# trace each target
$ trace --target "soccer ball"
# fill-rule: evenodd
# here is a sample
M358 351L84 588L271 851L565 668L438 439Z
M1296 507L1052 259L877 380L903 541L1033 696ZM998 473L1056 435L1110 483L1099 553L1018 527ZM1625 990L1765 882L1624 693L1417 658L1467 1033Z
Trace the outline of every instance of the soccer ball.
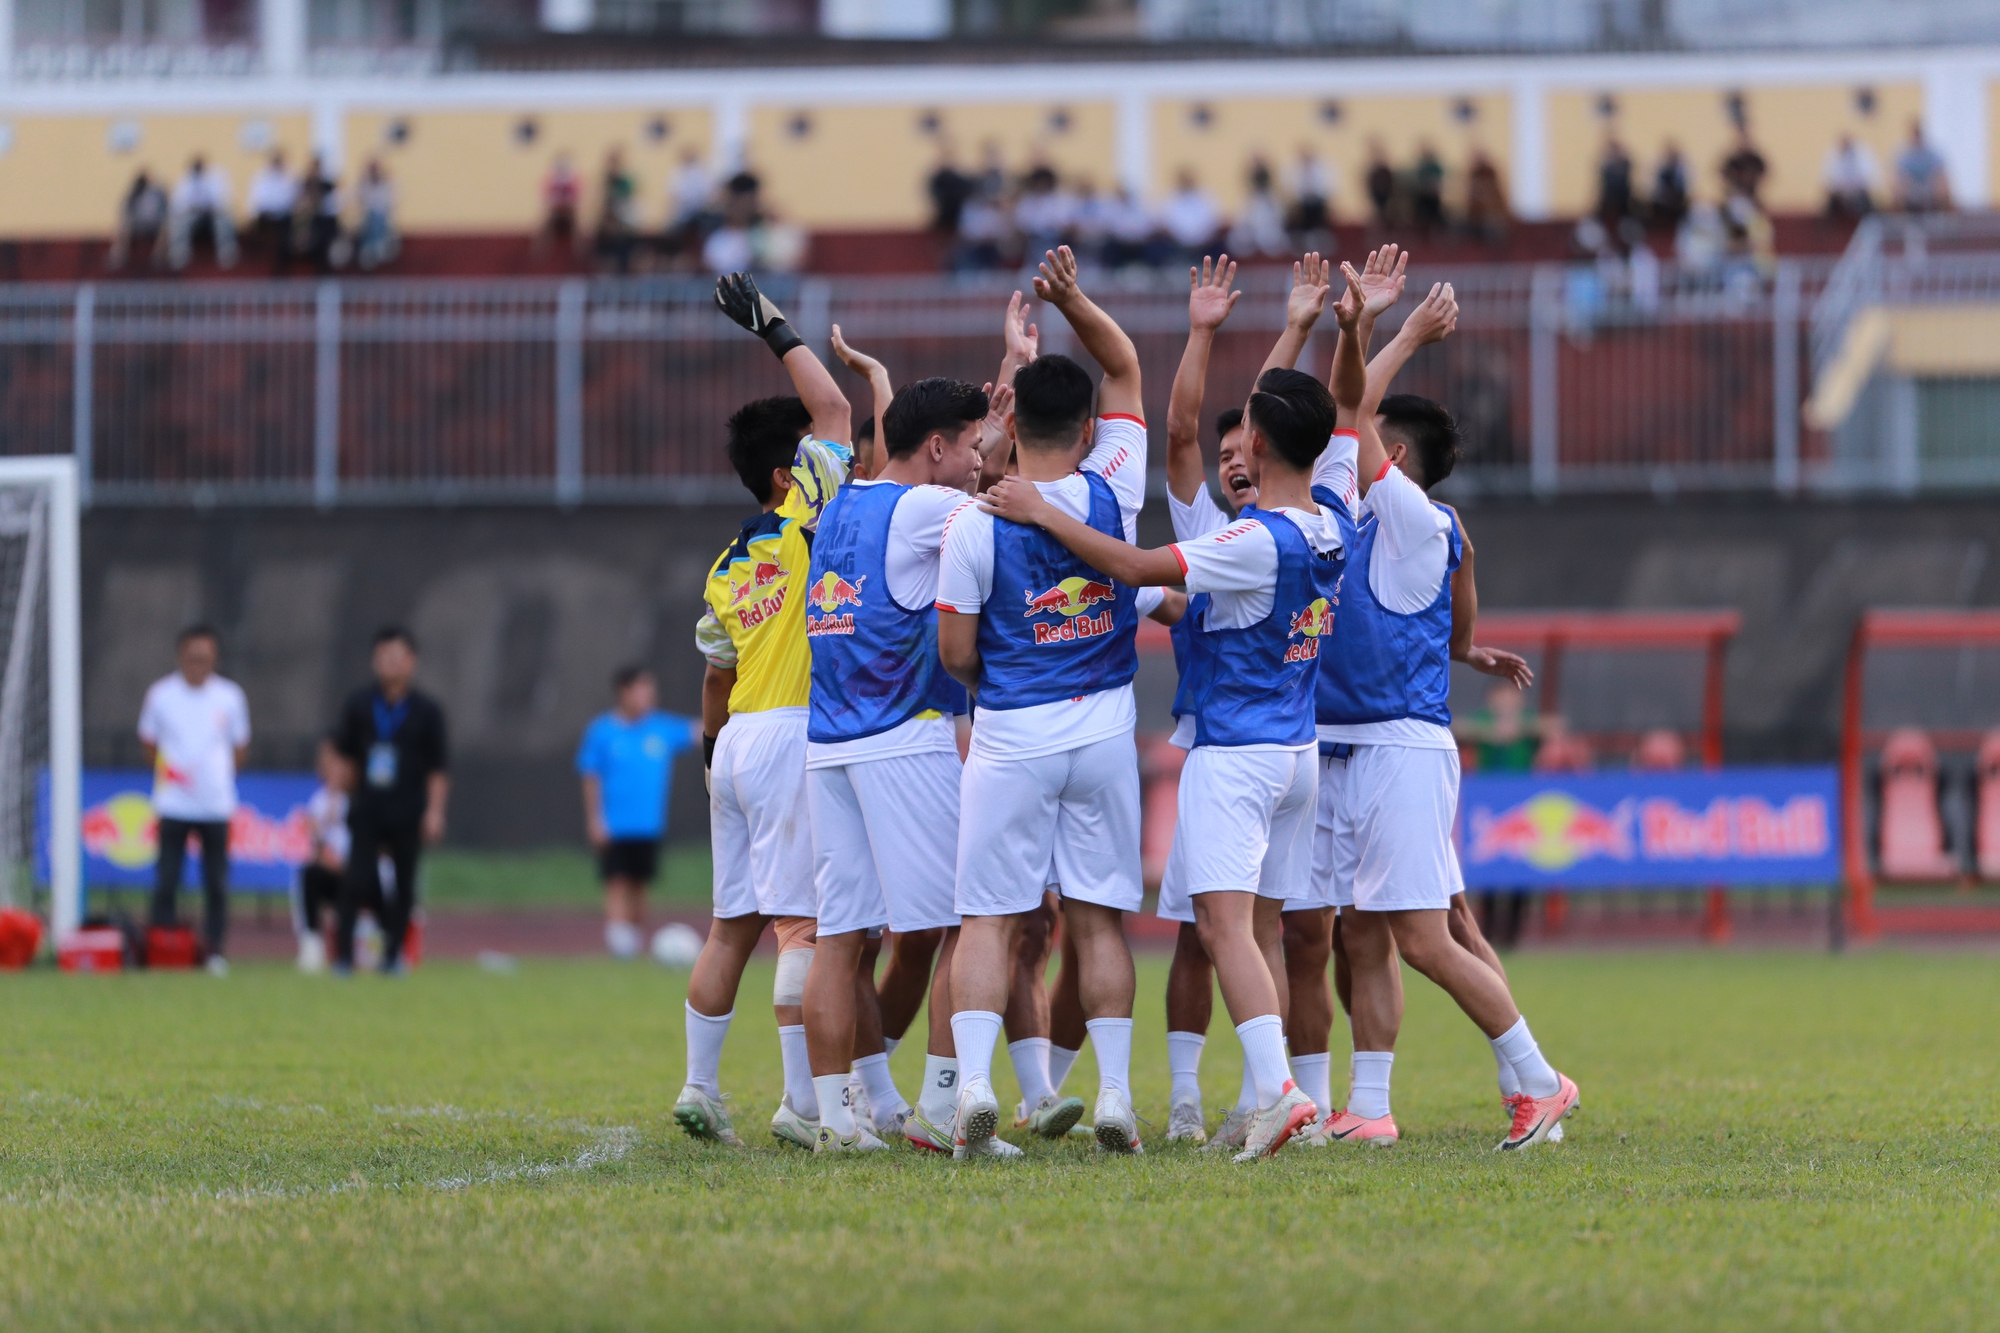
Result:
M685 924L673 923L662 927L654 933L651 942L651 953L656 962L664 966L679 968L691 968L699 956L703 939L695 930Z

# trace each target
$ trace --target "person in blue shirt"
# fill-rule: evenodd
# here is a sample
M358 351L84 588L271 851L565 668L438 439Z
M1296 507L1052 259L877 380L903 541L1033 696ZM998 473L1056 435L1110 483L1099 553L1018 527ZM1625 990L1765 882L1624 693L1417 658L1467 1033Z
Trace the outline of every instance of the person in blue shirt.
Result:
M621 668L613 677L615 705L587 727L577 756L589 839L597 854L599 873L606 887L606 946L615 957L630 958L641 952L643 893L656 876L674 756L696 745L697 728L693 719L658 711L655 679L643 666Z

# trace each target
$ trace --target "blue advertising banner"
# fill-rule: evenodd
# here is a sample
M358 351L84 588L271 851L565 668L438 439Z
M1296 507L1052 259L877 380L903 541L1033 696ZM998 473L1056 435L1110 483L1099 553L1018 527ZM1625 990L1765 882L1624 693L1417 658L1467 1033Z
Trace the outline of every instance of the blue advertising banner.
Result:
M1840 880L1838 772L1829 766L1656 773L1629 772L1580 775L1466 776L1462 782L1456 843L1466 886L1475 889L1829 884Z
M298 868L311 857L311 833L305 805L319 784L312 774L246 773L238 777L239 805L230 828L231 886L242 890L287 891ZM86 885L113 887L151 887L157 855L157 820L151 804L152 775L146 770L86 770L82 777L83 878ZM49 826L46 774L38 802L37 875L47 883ZM199 856L194 845L183 872L184 883L199 883Z

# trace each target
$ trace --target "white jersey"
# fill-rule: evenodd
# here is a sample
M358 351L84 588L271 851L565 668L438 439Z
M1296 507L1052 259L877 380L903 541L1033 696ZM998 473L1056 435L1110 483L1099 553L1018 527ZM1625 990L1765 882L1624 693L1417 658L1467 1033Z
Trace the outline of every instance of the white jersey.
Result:
M199 686L192 686L177 671L154 682L146 692L137 729L141 740L155 747L153 806L159 816L193 822L217 822L231 819L237 806L235 750L250 740L250 722L245 694L237 684L218 675L211 675Z
M977 711L971 742L973 750L1002 758L1027 759L1058 753L1133 731L1137 710L1130 684L1080 697L1015 709ZM1035 483L1043 495L1063 513L1087 522L1091 492L1082 472L1095 472L1106 481L1119 503L1126 541L1137 542L1137 517L1144 503L1147 472L1147 436L1142 419L1121 413L1097 419L1091 449L1079 472L1055 481ZM940 610L979 615L993 594L993 517L974 505L956 511L946 529L937 600Z

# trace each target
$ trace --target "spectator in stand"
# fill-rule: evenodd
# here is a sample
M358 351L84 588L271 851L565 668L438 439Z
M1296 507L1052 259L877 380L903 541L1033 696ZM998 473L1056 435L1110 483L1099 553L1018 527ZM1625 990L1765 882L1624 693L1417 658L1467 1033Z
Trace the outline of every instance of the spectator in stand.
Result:
M1761 209L1761 186L1768 172L1767 161L1754 144L1746 126L1739 128L1737 144L1722 164L1721 171L1726 196L1742 196Z
M1443 195L1446 170L1432 144L1425 143L1420 146L1418 158L1412 168L1410 190L1414 220L1417 226L1427 233L1442 229L1446 222Z
M340 249L340 203L337 182L321 154L314 154L299 184L293 227L293 245L295 252L308 260L316 273L328 274L344 256Z
M137 731L147 763L154 771L153 807L157 817L157 863L149 923L158 928L178 925L178 896L189 836L198 837L201 847L204 900L202 943L210 973L219 977L229 972L224 950L228 918L229 826L237 805L236 773L246 756L251 733L246 697L239 686L216 673L220 637L213 627L201 623L183 630L177 642L177 670L150 685L142 705Z
M614 147L607 152L602 177L602 194L596 240L596 249L600 260L609 264L617 274L629 274L639 233L637 180L623 163L622 148Z
M1013 226L1020 239L1025 260L1038 263L1042 254L1066 242L1075 217L1075 200L1060 188L1056 172L1046 164L1040 164L1029 170L1013 208Z
M1007 195L1008 177L1001 148L998 140L988 139L982 145L982 156L980 169L972 178L974 188L979 195L998 207Z
M1300 243L1303 248L1326 248L1323 243L1309 238L1323 238L1333 230L1338 182L1334 169L1325 163L1310 144L1300 143L1287 183L1293 198L1290 220L1291 229L1302 238Z
M184 270L191 259L195 243L205 236L211 241L218 266L227 270L237 263L238 253L229 187L226 177L197 154L192 158L187 172L173 190L169 215L169 265L176 271Z
M734 173L723 185L721 222L704 240L702 255L704 267L714 274L762 268L753 230L761 223L760 179L747 168Z
M1665 143L1662 157L1655 173L1648 213L1652 226L1663 230L1677 231L1688 214L1690 202L1690 185L1685 160L1677 144L1671 140Z
M316 752L315 767L321 784L307 801L306 812L311 832L310 859L300 870L294 886L295 930L298 945L297 966L302 973L314 974L324 970L327 962L324 937L328 909L337 907L350 844L347 822L352 774L329 740L322 739Z
M1093 179L1087 176L1078 179L1072 226L1073 247L1078 255L1094 261L1109 263L1106 248L1113 219L1112 200L1099 193Z
M939 162L926 181L926 188L932 211L931 229L948 236L957 236L963 209L978 187L976 182L957 168L953 142L947 137L941 137L939 143Z
M1185 166L1177 172L1175 192L1162 205L1160 217L1161 228L1179 251L1181 262L1196 260L1213 245L1224 224L1224 220L1212 197L1201 188L1193 171Z
M251 180L246 203L253 243L270 258L274 273L282 272L291 254L292 215L299 195L299 185L287 172L283 149L273 149L264 165Z
M1276 197L1273 173L1268 162L1259 157L1253 158L1248 171L1248 189L1243 207L1234 225L1230 228L1228 242L1230 252L1236 256L1281 255L1292 251L1291 239L1284 225L1284 212Z
M1510 228L1511 213L1503 181L1496 165L1483 149L1475 149L1469 167L1467 181L1466 225L1469 231L1494 245L1503 244Z
M356 260L362 270L371 270L393 261L400 250L400 238L394 225L395 190L379 159L370 159L357 188L360 220L356 242Z
M1630 156L1617 138L1607 137L1598 165L1598 193L1596 217L1607 230L1614 230L1622 219L1634 213L1633 164Z
M565 250L572 249L576 241L581 185L566 152L560 152L555 157L543 183L542 190L544 221L536 243L537 251L549 243Z
M1106 238L1103 258L1108 266L1116 268L1138 263L1164 263L1172 244L1163 238L1156 240L1154 223L1147 209L1128 186L1121 184L1106 206Z
M113 271L122 270L133 260L136 247L144 246L149 267L160 268L165 257L159 241L166 225L169 208L166 194L152 178L148 169L142 167L136 173L132 183L120 202L112 247L107 256L107 267Z
M1879 187L1879 173L1873 154L1849 133L1842 133L1825 158L1822 170L1822 182L1825 192L1827 217L1834 220L1857 220L1874 210L1874 191Z
M402 953L414 915L421 847L442 840L449 789L447 739L444 712L434 700L412 687L419 661L413 636L399 626L378 630L371 649L375 684L355 691L345 702L332 736L334 747L357 774L348 812L350 850L339 902L335 973L344 976L353 973L355 921L364 906L373 912L384 934L383 974L401 975ZM385 853L392 862L396 881L393 900L384 895L378 862Z
M998 201L980 190L967 197L962 208L958 233L959 241L951 254L950 265L953 272L968 273L998 269L1004 265L1003 247L1009 235L1008 220Z
M682 151L679 165L669 181L669 228L683 228L696 223L712 211L713 178L697 149L690 147Z
M1369 144L1370 162L1365 178L1365 187L1372 206L1375 224L1378 228L1387 229L1397 224L1397 175L1379 138Z
M695 719L660 712L653 675L641 666L627 666L613 677L614 707L591 722L584 735L576 762L581 779L587 831L606 891L605 945L614 958L631 959L641 952L644 892L656 877L674 756L697 745L699 733Z
M1911 121L1909 141L1896 159L1896 195L1898 208L1914 213L1949 210L1953 204L1945 160L1925 141L1921 121Z

